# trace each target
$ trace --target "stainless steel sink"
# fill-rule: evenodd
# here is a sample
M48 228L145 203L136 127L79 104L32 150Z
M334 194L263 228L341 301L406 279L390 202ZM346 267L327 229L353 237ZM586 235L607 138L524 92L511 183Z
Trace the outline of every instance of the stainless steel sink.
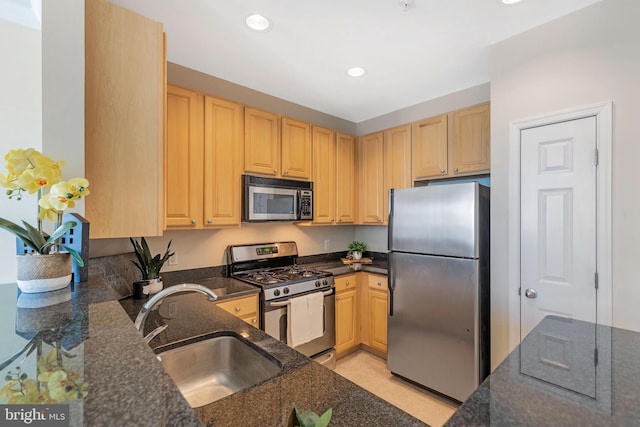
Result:
M211 338L191 344L162 352L158 356L162 363L165 370L174 381L185 398L193 408L200 407L273 377L281 371L281 367L276 360L259 352L249 344L237 337L224 335Z

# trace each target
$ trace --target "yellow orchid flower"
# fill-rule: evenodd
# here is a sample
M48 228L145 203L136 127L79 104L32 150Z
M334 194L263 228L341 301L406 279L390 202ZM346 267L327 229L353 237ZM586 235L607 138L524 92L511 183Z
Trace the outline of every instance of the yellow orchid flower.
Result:
M86 196L90 194L89 189L88 191L89 181L84 178L73 178L68 181L68 183L71 187L71 192L74 200L79 200Z

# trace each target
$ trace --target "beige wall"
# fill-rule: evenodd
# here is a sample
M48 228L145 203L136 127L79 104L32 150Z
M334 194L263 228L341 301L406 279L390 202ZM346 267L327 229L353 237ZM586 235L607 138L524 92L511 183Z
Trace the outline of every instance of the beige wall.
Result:
M0 71L0 173L7 174L4 165L4 155L11 149L34 147L42 150L42 88L41 31L0 20L0 56L2 65ZM36 196L26 196L20 201L6 199L3 187L0 199L0 217L19 223L23 220L35 225L37 207ZM15 235L0 229L0 258L2 262L0 270L0 283L14 282L16 278L15 243Z
M227 246L233 244L258 243L277 241L295 241L298 245L298 251L301 256L342 251L347 251L347 246L355 237L355 226L297 226L287 222L276 223L245 223L242 227L217 230L203 230L167 231L163 237L147 238L152 251L157 252L163 252L169 240L173 240L172 247L177 255L178 265L172 266L166 265L163 271L170 271L223 265L226 264L224 252ZM128 239L100 239L91 241L91 257L131 252L132 248ZM329 240L330 248L325 251L324 246L324 240Z
M492 225L491 273L492 277L492 366L496 366L508 353L508 294L517 290L517 284L509 283L507 259L510 249L508 245L509 149L509 124L513 121L610 100L614 105L612 224L613 264L613 324L617 327L640 330L640 287L637 274L640 234L640 201L636 195L640 176L640 146L638 139L640 128L638 101L640 97L640 28L637 24L640 13L640 3L635 0L606 0L495 45L492 49L491 111L492 119Z

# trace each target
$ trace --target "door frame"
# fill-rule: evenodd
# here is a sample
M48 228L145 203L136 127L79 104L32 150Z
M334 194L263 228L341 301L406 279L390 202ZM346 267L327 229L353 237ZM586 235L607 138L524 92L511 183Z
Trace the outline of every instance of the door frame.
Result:
M518 292L520 285L520 247L521 218L520 205L521 199L520 188L521 132L526 129L572 120L595 116L596 120L596 147L598 151L598 167L596 173L597 210L596 215L596 267L598 274L597 310L596 315L598 324L611 326L612 322L611 243L612 232L611 221L611 190L612 178L611 157L613 137L613 103L609 101L582 107L574 108L510 122L509 145L509 160L510 164L509 177L508 268L508 315L509 351L513 350L520 342L520 296Z

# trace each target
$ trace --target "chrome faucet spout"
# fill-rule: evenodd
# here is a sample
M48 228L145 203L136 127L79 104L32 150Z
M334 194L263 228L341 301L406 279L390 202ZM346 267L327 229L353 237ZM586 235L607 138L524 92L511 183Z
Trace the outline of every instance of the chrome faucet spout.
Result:
M196 284L186 283L185 284L175 285L164 289L152 297L149 301L144 304L137 316L134 325L142 336L144 332L144 323L151 309L160 301L166 297L177 293L190 292L199 292L209 297L209 301L214 301L219 297L212 290L204 286ZM168 325L164 325L157 328L146 336L144 338L145 342L148 343L157 335L165 329Z

